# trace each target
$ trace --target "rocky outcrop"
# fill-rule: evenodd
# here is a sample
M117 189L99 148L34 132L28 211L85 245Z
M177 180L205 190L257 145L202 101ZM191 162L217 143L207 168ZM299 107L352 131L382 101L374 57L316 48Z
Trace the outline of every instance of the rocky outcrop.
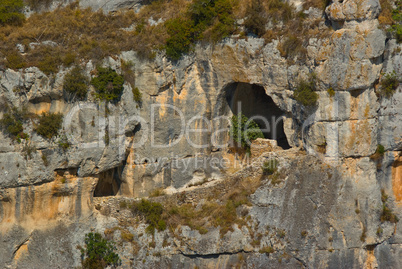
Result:
M89 93L87 101L69 102L63 94L63 80L67 70L62 70L53 76L47 76L35 67L15 71L9 69L0 71L0 117L4 114L6 105L26 108L30 113L59 112L64 114L63 133L72 145L66 150L59 148L57 139L47 140L33 132L34 121L24 122L24 127L31 135L30 139L17 143L0 131L0 250L0 263L10 268L41 267L56 267L71 268L80 265L80 253L76 245L82 245L85 232L94 231L105 233L116 241L123 268L194 268L230 268L234 266L262 268L304 267L311 268L401 268L402 232L399 224L381 220L384 203L382 193L389 195L387 203L393 213L402 218L401 208L402 96L401 85L389 99L379 94L379 83L384 73L396 72L398 79L402 79L401 46L378 27L379 1L336 1L327 7L326 13L333 26L326 36L309 38L306 62L291 63L281 56L276 39L266 45L264 40L251 37L246 39L229 38L215 45L198 44L193 53L173 63L160 53L154 60L145 60L132 51L104 59L103 64L121 72L121 60L134 63L135 85L125 82L120 102L106 104L96 102ZM164 204L185 192L185 203L202 206L208 194L216 192L215 201L230 190L232 178L243 180L263 177L261 186L250 196L244 225L233 224L233 230L223 234L218 227L209 227L206 235L186 226L149 235L145 232L146 224L128 209L121 206L121 202L149 196L155 190L164 189L168 196L156 199ZM284 116L281 133L291 149L283 150L277 141L258 140L251 147L253 165L236 169L225 165L226 160L233 162L239 159L228 143L229 119L237 108L234 101L249 97L256 87L270 98L253 98L270 102L258 104L244 102L245 110L256 111L265 105L273 117ZM304 107L293 98L293 92L300 78L306 78L311 71L317 74L319 102L315 108ZM80 1L80 5L112 11L118 8L135 6L143 1ZM262 161L273 157L279 160L279 183L275 184L261 172ZM143 93L142 104L134 101L132 89L134 85ZM85 71L90 77L95 67L89 61L85 66ZM379 157L374 155L379 144L384 145L385 153ZM133 240L128 242L122 238L122 231L131 232Z
M118 11L120 9L132 9L137 10L141 8L143 4L148 4L152 1L146 0L80 0L79 3L80 7L85 8L90 8L95 11L101 10L106 13ZM55 0L51 1L38 1L34 6L35 11L38 12L53 10L59 7L67 5L76 2L75 0Z

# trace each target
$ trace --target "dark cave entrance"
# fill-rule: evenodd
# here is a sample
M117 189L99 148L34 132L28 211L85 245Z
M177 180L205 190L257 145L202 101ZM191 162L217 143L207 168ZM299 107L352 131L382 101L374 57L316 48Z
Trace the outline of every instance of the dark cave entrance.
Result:
M121 181L121 176L123 169L123 167L117 167L106 171L99 174L99 179L94 191L94 197L116 196L118 193L120 189Z
M263 87L258 85L245 83L236 82L228 85L224 90L227 103L233 114L243 113L246 117L251 118L253 117L254 121L258 124L263 132L265 138L268 139L276 140L278 145L284 149L289 149L290 147L284 131L283 123L285 112L283 111L276 105L271 97L267 95Z

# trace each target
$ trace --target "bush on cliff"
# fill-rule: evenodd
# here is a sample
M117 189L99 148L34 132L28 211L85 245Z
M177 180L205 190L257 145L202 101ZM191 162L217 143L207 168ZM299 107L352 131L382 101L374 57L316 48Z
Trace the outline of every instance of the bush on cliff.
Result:
M393 72L385 74L382 78L381 81L381 88L380 90L382 95L386 96L388 98L392 96L398 87L399 86L399 82L397 77L396 74L395 69Z
M299 80L299 81L293 96L295 99L297 101L305 106L314 106L316 103L318 99L318 94L315 92L316 88L316 75L313 73L311 73L308 80L302 80L304 79Z
M39 118L39 124L36 126L35 131L40 135L45 138L50 139L58 135L60 128L61 130L63 119L63 115L60 113L55 113L43 112Z
M233 13L233 1L229 0L195 0L189 7L185 16L169 19L165 24L169 36L166 41L166 53L168 57L174 60L178 60L182 55L189 52L197 41L202 40L206 40L216 42L228 36L234 32L236 28Z
M257 123L251 119L249 119L241 113L240 114L232 116L231 121L230 135L234 141L238 143L242 148L249 149L250 145L252 141L258 138L264 138L263 134L260 129Z
M8 107L6 112L4 113L3 117L0 121L0 126L4 132L10 136L13 140L17 140L19 143L21 139L28 139L28 134L24 133L23 122L28 119L28 114L25 107L19 109L15 107L10 108Z
M188 53L191 49L195 40L196 40L194 27L193 22L184 18L177 18L166 22L167 33L170 35L166 42L166 52L167 56L174 60L178 60L182 54Z
M23 0L0 0L0 25L12 24L16 25L20 25L24 22L25 18L23 11L24 5Z
M396 39L398 43L402 43L402 12L401 14L402 6L402 1L400 0L396 2L397 8L393 10L392 9L392 14L393 24L391 27L390 31L394 34Z
M249 6L248 7L246 13L246 18L244 24L244 25L248 32L254 34L259 37L262 37L265 33L266 32L265 25L266 25L268 21L268 17L266 13L264 12L264 8L261 0L253 0Z
M132 209L134 213L140 213L145 219L148 225L149 226L145 229L148 233L153 234L155 230L156 229L160 231L162 231L166 229L166 223L162 215L164 211L162 204L155 202L153 202L143 199L139 202L134 204L133 205Z
M116 249L112 242L110 242L102 237L100 233L89 233L85 235L85 249L81 248L81 252L82 264L83 268L93 269L104 268L111 266L116 267L121 263L119 255L114 252Z
M277 170L278 169L279 161L276 159L271 159L269 160L264 162L262 167L263 175L270 175L274 174Z
M83 72L83 71L79 66L75 66L69 73L67 73L64 79L64 83L63 88L66 93L67 93L68 97L68 99L72 99L76 98L80 100L82 100L86 98L88 87L89 81L87 77Z
M91 80L91 84L95 87L96 92L95 94L95 98L105 101L117 101L120 97L123 91L124 80L123 76L117 74L116 71L110 68L106 68L98 67L97 70L97 76Z
M386 221L396 224L399 220L397 216L393 213L388 204L388 195L386 194L384 189L382 189L381 192L381 199L383 204L382 206L382 210L380 218L380 220L382 223Z

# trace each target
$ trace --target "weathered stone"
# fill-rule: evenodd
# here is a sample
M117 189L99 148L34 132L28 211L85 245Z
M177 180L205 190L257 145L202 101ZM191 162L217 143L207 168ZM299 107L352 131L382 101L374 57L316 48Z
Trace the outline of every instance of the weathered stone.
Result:
M327 7L325 11L330 20L335 21L343 21L371 19L376 19L381 11L381 7L378 0L349 0L341 1L335 0Z
M80 251L75 248L83 243L85 232L112 230L124 268L194 268L230 268L236 265L245 268L266 268L268 263L272 268L346 268L401 267L402 226L380 219L383 207L382 188L388 196L387 205L397 217L401 218L401 87L389 98L380 95L381 74L394 71L401 80L401 46L393 39L387 40L376 19L380 10L378 0L332 2L325 10L335 29L330 37L309 38L306 62L289 65L277 49L279 39L266 44L264 39L249 37L245 39L228 38L217 44L197 44L193 53L171 63L161 52L152 60L143 60L133 51L124 52L119 56L105 58L102 64L121 72L121 60L134 62L135 85L124 84L124 90L119 102L106 104L94 100L91 87L86 101L65 101L63 94L63 82L66 69L48 77L35 66L15 71L8 69L0 70L0 118L6 111L6 106L26 107L30 113L59 112L64 114L62 136L66 135L71 145L66 151L58 147L59 138L45 139L34 132L36 119L24 121L23 128L30 136L30 140L13 141L2 128L0 135L0 248L0 264L10 268L75 267L80 265ZM154 198L165 205L176 192L179 201L183 196L200 211L208 199L217 200L234 190L220 187L220 183L228 179L245 180L249 178L262 178L262 184L246 203L236 208L238 215L244 214L244 224L233 225L228 233L222 234L219 227L207 226L207 234L180 224L175 230L157 231L153 237L145 232L147 225L121 202L149 196L157 189L163 189L172 196ZM227 93L234 88L246 95L245 110L272 113L275 109L284 115L283 133L292 149L282 150L277 148L278 141L257 140L251 147L252 157L262 156L251 165L225 169L222 160L240 158L227 153L233 96ZM317 73L318 103L313 107L302 106L292 96L300 78L307 79L310 72ZM122 7L138 10L144 1L80 1L80 5L110 12ZM272 176L262 175L262 163L271 158L278 159L278 168ZM270 97L270 102L256 105L250 91L259 88ZM137 87L143 95L141 105L133 99L132 87ZM84 71L89 77L95 67L92 62L86 62ZM125 242L122 238L123 230L133 234L133 242ZM378 144L383 145L386 152L380 156L374 155ZM311 17L320 18L317 10L310 10ZM28 156L27 145L37 148ZM49 9L55 8L61 2L54 1ZM263 149L256 149L257 144L263 144Z

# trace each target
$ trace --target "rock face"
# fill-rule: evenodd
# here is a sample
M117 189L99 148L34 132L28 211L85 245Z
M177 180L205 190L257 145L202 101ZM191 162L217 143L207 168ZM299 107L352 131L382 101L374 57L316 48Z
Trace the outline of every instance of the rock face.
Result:
M120 9L133 9L135 10L140 8L144 3L151 2L146 0L88 0L80 0L79 5L83 8L90 8L96 11L102 9L106 13L112 12L116 11ZM36 11L44 11L53 10L58 7L66 5L77 1L73 0L54 0L52 1L43 1L36 6Z
M0 263L7 268L73 268L80 265L80 252L76 247L83 244L85 232L113 230L112 238L116 241L123 268L230 268L237 266L244 268L402 268L402 233L400 224L381 220L385 203L398 218L402 219L402 85L389 99L378 94L382 73L396 72L398 79L402 79L402 46L378 27L379 1L335 1L327 7L326 13L334 28L328 37L310 38L306 63L289 65L278 49L278 39L266 44L264 40L250 37L246 40L233 38L214 45L198 45L193 53L173 63L163 55L157 55L154 60L144 60L131 50L116 57L104 59L103 64L121 72L121 60L135 62L135 85L143 94L141 105L134 101L132 85L125 83L121 101L107 104L95 102L91 96L84 102L68 102L63 95L63 78L68 70L62 70L53 77L48 77L35 67L14 71L9 69L0 71L0 119L5 112L5 106L26 107L30 113L59 112L64 114L63 132L71 145L67 150L59 149L57 139L47 140L33 132L34 124L29 121L23 125L32 137L19 143L11 140L4 132L0 132L0 250ZM236 176L241 180L262 176L260 154L264 160L273 156L279 160L280 184L274 184L267 179L249 198L247 226L233 225L232 231L223 234L218 227L210 227L206 235L185 225L174 231L156 232L154 237L145 233L146 225L129 210L121 208L121 201L147 197L160 188L175 196L186 190L189 203L202 205L207 194L217 190L224 194L230 191L230 178ZM280 129L267 131L272 142L259 140L251 146L253 165L232 171L224 165L226 160L233 161L236 157L229 143L230 118L238 109L236 102L240 100L244 110L255 116L266 107L264 118L271 116L268 126ZM304 107L293 99L293 91L299 78L305 78L311 71L317 74L319 99L316 108ZM111 11L124 7L135 8L144 1L89 1L80 1L80 5ZM122 239L122 230L127 230L135 237L132 243ZM384 146L385 153L379 156L374 155L379 144ZM89 61L85 70L89 76L95 67ZM260 88L265 97L250 94ZM288 147L279 148L284 139ZM269 254L266 247L272 247L275 251Z

